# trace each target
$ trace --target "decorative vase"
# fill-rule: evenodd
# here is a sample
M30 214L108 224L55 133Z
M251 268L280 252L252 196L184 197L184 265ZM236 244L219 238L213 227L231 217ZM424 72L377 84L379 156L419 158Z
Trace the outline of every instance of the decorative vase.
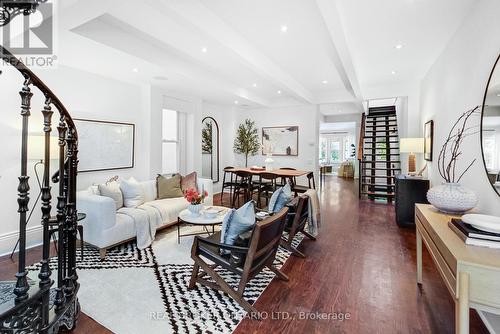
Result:
M201 211L203 207L203 205L201 204L189 204L188 209L194 217L195 216L199 216Z
M441 185L433 187L427 192L427 198L430 203L440 211L450 214L461 214L475 207L478 201L474 192L458 183L442 183Z
M265 167L266 171L271 171L273 170L274 160L272 158L272 154L270 154L268 153L266 158L264 162L265 162Z

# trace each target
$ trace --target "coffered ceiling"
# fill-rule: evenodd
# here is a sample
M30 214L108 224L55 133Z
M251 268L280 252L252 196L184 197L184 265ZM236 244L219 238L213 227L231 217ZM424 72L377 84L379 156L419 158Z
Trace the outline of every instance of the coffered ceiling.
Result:
M421 78L432 64L472 6L473 0L267 0L145 0L141 1L89 0L65 0L58 8L58 51L60 64L131 82L160 86L173 92L200 96L206 101L223 104L236 104L247 107L282 106L310 103L315 104L350 103L360 110L364 89L371 85L393 84Z

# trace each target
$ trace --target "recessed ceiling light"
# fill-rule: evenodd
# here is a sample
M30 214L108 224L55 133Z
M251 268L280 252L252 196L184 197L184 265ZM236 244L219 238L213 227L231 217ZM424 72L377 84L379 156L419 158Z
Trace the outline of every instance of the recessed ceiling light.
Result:
M395 44L395 49L402 49L403 48L403 44L397 44L396 46Z
M323 80L322 83L324 84L328 84L328 81L327 80Z
M161 81L165 81L169 79L168 78L164 76L154 76L153 79Z
M282 25L280 29L282 33L283 32L287 32L288 28L286 25Z
M139 71L139 69L137 68L133 68L132 70L133 72L138 73Z
M234 104L238 104L240 102L236 100L235 99Z
M394 69L392 72L391 70L391 74L394 75L397 73Z
M281 94L282 93L280 89L279 91L278 89L277 94Z
M498 97L500 97L500 93L495 95Z
M257 87L257 83L255 83L251 86L256 87Z
M342 110L339 109L338 112L341 113L342 113Z
M204 53L207 53L207 49L208 48L204 47L200 50Z

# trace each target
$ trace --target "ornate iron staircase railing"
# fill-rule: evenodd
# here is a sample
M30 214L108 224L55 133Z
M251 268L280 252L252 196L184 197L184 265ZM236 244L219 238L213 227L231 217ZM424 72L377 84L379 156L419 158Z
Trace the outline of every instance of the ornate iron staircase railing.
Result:
M19 237L18 270L15 276L15 282L0 282L0 333L57 333L61 327L73 328L79 312L79 305L77 297L79 286L76 268L76 237L77 225L76 194L78 139L77 129L68 111L54 93L28 68L5 48L0 45L0 55L3 61L13 66L22 76L23 80L20 92L21 101L20 112L22 121L21 138L21 161L18 191ZM29 211L30 193L28 170L28 131L34 87L44 95L43 120L44 146L44 166L41 193L41 221L43 228L43 237L42 256L38 280L29 279L26 267L26 244L27 212ZM51 192L51 181L58 184L56 212L58 243L57 252L57 278L55 283L51 278L50 253L50 219L53 206ZM52 131L54 108L59 118L57 123L58 141L58 174L50 178L50 138Z

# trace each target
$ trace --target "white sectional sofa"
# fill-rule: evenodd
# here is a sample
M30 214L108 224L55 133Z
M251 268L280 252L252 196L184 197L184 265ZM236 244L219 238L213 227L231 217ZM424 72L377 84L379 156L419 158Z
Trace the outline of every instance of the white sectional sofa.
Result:
M132 240L136 237L136 224L130 214L124 213L131 208L121 208L117 210L115 202L112 198L103 196L96 194L95 188L91 188L77 193L77 208L79 212L86 214L86 219L80 222L84 228L84 241L100 249L101 258L105 258L106 250L121 243ZM162 222L157 228L159 229L176 224L178 215L181 211L187 208L189 203L182 197L156 200L156 180L149 180L151 181L138 182L142 185L144 192L145 205L149 206L157 210L161 217ZM198 188L208 191L208 196L205 200L205 205L213 205L213 181L209 179L197 178Z

